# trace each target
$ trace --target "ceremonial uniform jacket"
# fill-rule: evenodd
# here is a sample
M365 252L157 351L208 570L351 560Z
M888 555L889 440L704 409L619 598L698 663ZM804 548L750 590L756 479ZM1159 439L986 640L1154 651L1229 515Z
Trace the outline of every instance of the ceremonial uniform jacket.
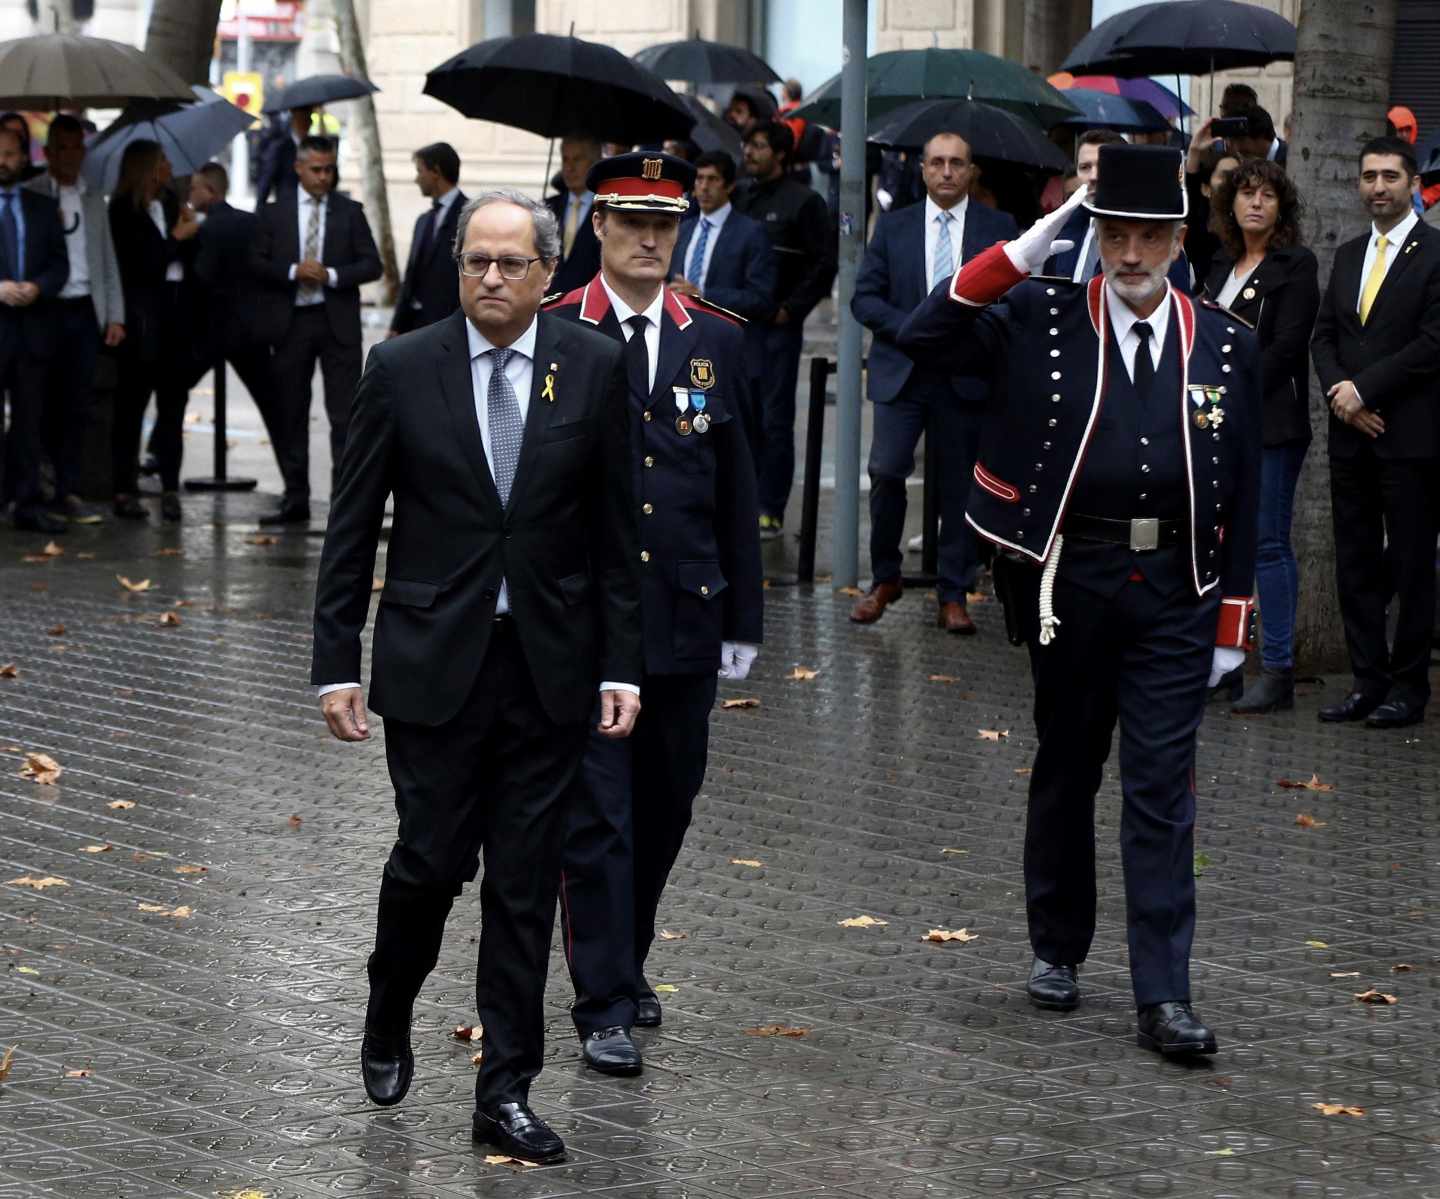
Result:
M997 245L967 264L950 282L936 287L901 329L898 345L921 361L963 374L991 370L994 413L983 434L966 519L980 535L1013 554L1043 565L1053 550L1104 411L1112 354L1103 275L1084 285L1051 278L1025 279ZM1255 557L1259 488L1261 383L1255 339L1241 320L1220 308L1193 300L1171 287L1165 300L1179 335L1180 363L1164 401L1174 414L1185 461L1185 493L1179 507L1188 530L1184 550L1190 585L1198 598L1218 589L1223 598L1219 644L1244 646L1249 624ZM1166 377L1157 373L1153 405Z
M718 668L722 640L761 643L763 591L755 475L741 415L748 407L748 387L740 324L696 299L665 292L654 384L648 396L630 393L632 460L641 550L641 595L645 669L648 674L711 673ZM625 337L598 275L585 286L550 301L544 311L560 319L591 326L623 343Z

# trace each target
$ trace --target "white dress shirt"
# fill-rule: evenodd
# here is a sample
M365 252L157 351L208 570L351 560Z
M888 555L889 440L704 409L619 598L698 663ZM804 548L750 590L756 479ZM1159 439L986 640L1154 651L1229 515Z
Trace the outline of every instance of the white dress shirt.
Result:
M1086 233L1080 244L1079 251L1072 272L1072 281L1088 283L1089 279L1085 275L1085 266L1088 254L1096 236L1096 222L1092 219L1086 223Z
M147 212L156 228L164 239L168 240L170 236L170 229L167 224L163 206L158 198L149 202ZM166 265L165 282L181 282L184 278L184 268L182 263L177 260Z
M686 245L680 261L681 274L691 283L697 287L703 296L705 282L721 230L732 209L732 203L728 202L708 215L702 212ZM710 229L698 277L690 278L688 274L691 255L697 239L701 233L701 224L708 221Z
M1218 305L1223 308L1231 308L1234 300L1241 290L1252 273L1238 274L1233 270L1227 274L1226 280L1215 300Z
M934 254L939 235L939 224L936 219L943 210L928 194L925 201L925 267L928 284L927 293L939 282L934 276ZM949 225L952 254L952 270L957 269L962 265L962 250L965 220L968 209L969 197L965 196L948 210L954 219Z
M1419 219L1412 207L1400 222L1384 235L1387 241L1385 261L1382 266L1382 281L1388 274L1406 240L1410 235ZM1378 240L1382 233L1373 224L1360 275L1360 289L1357 293L1355 302L1357 311L1378 252Z
M1151 326L1150 350L1153 366L1158 370L1163 353L1172 303L1168 279L1165 284L1165 295L1155 310L1146 318L1139 317L1108 285L1105 289L1108 316L1127 372L1133 382L1135 360L1140 341L1139 335L1134 332L1134 325L1143 319Z
M66 246L70 269L68 280L58 295L61 300L88 298L90 294L89 266L83 205L86 188L83 178L78 178L73 185L54 184L56 198L60 209L62 225L66 235Z
M641 313L633 309L609 286L602 271L601 282L621 327L622 334L628 343L634 331L627 321L638 315L644 316L648 322L644 332L648 362L647 388L653 393L658 361L660 338L660 323L663 312L664 298L664 287L660 287L650 305Z
M313 197L302 188L296 187L297 200L298 244L300 254L304 257L308 228L312 205L319 205L319 222L318 229L319 257L323 260L327 212L326 197ZM295 306L311 306L324 302L323 294L317 293L309 297L298 289L295 301ZM333 288L338 285L338 276L335 268L327 268L327 285ZM287 276L293 282L296 277L298 262L291 265Z

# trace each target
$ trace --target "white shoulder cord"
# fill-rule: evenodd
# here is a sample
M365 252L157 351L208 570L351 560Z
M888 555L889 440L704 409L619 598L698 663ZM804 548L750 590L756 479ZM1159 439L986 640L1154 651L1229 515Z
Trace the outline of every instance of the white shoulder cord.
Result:
M1042 646L1050 645L1058 635L1058 627L1061 622L1055 615L1053 609L1053 592L1054 582L1063 546L1063 535L1057 533L1052 550L1043 569L1039 591L1039 616L1040 626L1039 641Z

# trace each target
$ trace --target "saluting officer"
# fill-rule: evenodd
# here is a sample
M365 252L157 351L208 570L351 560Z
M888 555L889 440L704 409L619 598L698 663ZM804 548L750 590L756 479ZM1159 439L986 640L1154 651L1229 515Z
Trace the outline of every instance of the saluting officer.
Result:
M1183 240L1186 209L1181 153L1168 147L1104 145L1094 197L1083 190L1015 242L994 245L933 291L900 331L901 347L964 373L992 363L999 410L983 438L967 511L969 523L1001 550L995 573L1013 639L1030 647L1039 745L1031 775L1025 854L1027 916L1035 959L1026 989L1036 1006L1067 1011L1079 1003L1078 970L1090 947L1095 925L1094 804L1117 720L1120 727L1121 832L1130 960L1141 1046L1166 1054L1215 1053L1217 1039L1192 1011L1188 964L1196 914L1193 854L1195 737L1210 682L1242 662L1250 625L1258 508L1261 388L1255 340L1239 317L1179 293L1165 278ZM1083 284L1028 276L1065 244L1051 241L1082 202L1094 221L1103 273Z
M549 303L547 313L596 328L624 342L629 381L635 498L640 510L645 709L630 740L621 743L592 736L584 757L565 854L561 901L565 951L577 997L572 1011L586 1064L607 1074L637 1074L643 1063L629 1030L661 1024L661 1006L644 973L661 892L678 855L705 772L709 722L718 676L742 680L758 652L762 629L762 584L755 474L741 415L749 409L740 320L697 297L679 295L663 286L695 169L668 153L631 153L604 159L590 170L586 187L596 195L591 220L601 248L601 271L584 286Z

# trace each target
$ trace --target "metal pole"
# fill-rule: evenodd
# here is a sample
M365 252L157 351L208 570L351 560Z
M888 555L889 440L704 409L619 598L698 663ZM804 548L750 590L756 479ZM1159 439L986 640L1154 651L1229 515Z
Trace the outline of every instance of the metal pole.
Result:
M248 209L253 206L253 194L250 181L249 134L248 129L232 142L232 159L231 188L240 207ZM236 54L236 73L248 73L251 69L251 43L248 21L242 0L236 0L234 13L238 26Z
M833 572L836 586L856 586L859 576L859 536L862 336L861 327L849 311L864 245L865 225L866 52L868 27L868 0L844 0L841 119L842 168L840 182L837 390Z
M800 539L796 581L804 584L813 583L818 523L820 476L822 471L827 380L832 364L822 355L811 359L805 450Z

